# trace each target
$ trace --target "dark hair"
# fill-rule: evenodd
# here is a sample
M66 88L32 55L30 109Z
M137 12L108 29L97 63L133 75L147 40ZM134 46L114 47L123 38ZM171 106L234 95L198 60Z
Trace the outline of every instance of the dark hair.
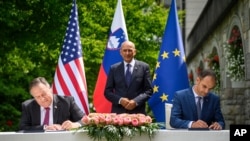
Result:
M215 79L214 80L218 79L216 77L216 76L215 72L213 70L209 69L206 69L202 71L198 74L198 77L202 79L207 76L210 76Z
M41 83L49 87L50 87L50 85L44 77L38 77L34 79L30 82L29 89L30 89L34 86L35 86Z

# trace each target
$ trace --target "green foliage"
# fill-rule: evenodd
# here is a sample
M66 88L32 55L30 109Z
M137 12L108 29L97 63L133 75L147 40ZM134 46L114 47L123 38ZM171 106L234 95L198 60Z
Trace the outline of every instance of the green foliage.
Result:
M31 80L38 76L44 76L48 81L52 82L62 44L68 21L72 2L71 0L24 0L20 1L12 0L0 1L0 13L5 13L0 15L0 25L1 29L0 36L0 88L0 122L0 131L10 131L17 130L21 109L21 102L31 97L28 90L28 85ZM84 61L89 97L89 102L92 103L92 97L96 81L102 61L107 41L108 35L113 18L117 2L113 0L102 1L86 0L77 0L78 7L80 32L84 56ZM129 40L135 42L137 49L137 53L136 58L144 61L150 64L152 75L154 69L160 45L161 38L164 30L168 13L168 10L157 4L152 0L142 1L128 0L122 2L125 19L129 37Z

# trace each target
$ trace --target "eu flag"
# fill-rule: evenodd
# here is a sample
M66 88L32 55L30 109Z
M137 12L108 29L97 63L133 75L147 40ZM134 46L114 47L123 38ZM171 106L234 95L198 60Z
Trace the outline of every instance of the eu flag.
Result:
M182 37L179 25L177 11L176 4L175 0L172 0L170 11L165 29L159 54L158 59L153 77L153 96L149 99L148 103L153 112L155 118L157 122L165 122L165 103L172 103L172 99L175 92L182 89L189 87L189 84L186 64L185 61L185 55L183 45Z

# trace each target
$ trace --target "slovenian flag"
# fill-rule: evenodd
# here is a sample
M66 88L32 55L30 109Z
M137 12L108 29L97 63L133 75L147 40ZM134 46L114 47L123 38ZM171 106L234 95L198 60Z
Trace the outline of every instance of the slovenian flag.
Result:
M96 84L93 97L93 101L94 107L97 113L110 113L111 111L111 102L110 102L105 98L104 93L105 86L106 84L107 76L109 72L110 66L115 63L119 62L123 60L120 54L120 49L121 45L124 41L128 40L128 36L123 13L121 0L118 0L117 4L116 9L111 27L107 44L104 56L103 61L100 67L99 73Z

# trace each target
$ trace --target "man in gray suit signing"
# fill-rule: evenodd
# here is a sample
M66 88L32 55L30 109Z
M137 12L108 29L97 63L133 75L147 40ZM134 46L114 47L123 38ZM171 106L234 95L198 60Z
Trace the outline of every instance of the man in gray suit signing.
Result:
M136 54L136 49L134 43L130 41L126 41L122 43L120 51L121 56L123 57L123 61L115 64L111 66L108 76L107 80L104 94L107 100L108 100L112 103L112 107L111 112L119 114L122 113L139 113L146 114L145 108L147 100L151 97L152 93L152 89L150 71L149 66L147 63L134 59L134 57Z
M82 125L81 120L84 114L74 101L73 97L69 96L61 96L53 94L49 84L44 77L36 77L30 84L30 93L33 98L26 101L22 103L22 111L20 123L20 130L28 131L61 130L69 130L73 128L77 128Z

